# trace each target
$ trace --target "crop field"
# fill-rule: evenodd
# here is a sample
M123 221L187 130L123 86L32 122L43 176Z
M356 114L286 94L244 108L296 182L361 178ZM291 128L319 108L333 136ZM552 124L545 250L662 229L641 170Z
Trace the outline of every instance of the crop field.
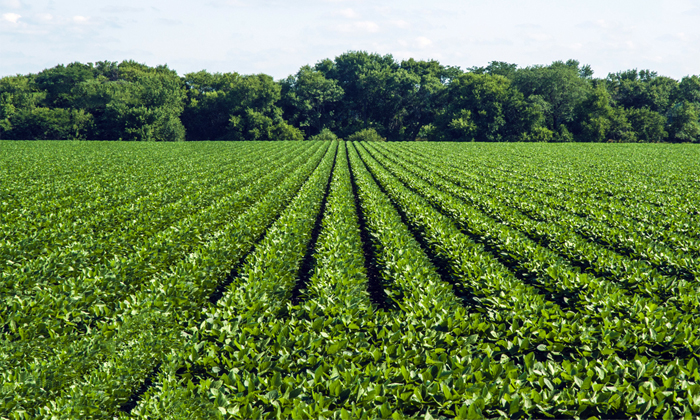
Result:
M107 142L0 142L0 419L69 418L339 418L490 418L494 417L617 418L692 418L700 416L700 147L687 145L281 142L217 142L166 144Z

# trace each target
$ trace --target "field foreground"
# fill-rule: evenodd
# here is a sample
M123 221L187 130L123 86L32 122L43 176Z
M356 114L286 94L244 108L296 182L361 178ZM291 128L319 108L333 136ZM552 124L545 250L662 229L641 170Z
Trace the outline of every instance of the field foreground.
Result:
M505 417L694 418L700 413L700 148L690 145L495 144L295 142L236 142L175 144L44 142L0 143L0 419L41 418L466 418Z

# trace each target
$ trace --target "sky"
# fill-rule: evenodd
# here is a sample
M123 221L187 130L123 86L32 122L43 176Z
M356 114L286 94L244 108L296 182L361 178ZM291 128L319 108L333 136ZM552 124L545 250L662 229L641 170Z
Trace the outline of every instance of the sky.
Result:
M166 64L180 74L202 70L213 72L266 73L278 80L296 72L301 66L337 56L349 50L361 50L382 54L391 54L397 59L435 59L446 65L462 67L483 66L494 60L515 63L522 67L572 59L591 65L595 77L605 77L608 73L632 69L651 69L662 75L679 79L687 75L700 74L700 0L660 0L655 1L623 0L457 0L453 1L377 0L200 0L122 0L118 2L93 0L0 0L0 76L35 73L58 64L132 59L152 66Z

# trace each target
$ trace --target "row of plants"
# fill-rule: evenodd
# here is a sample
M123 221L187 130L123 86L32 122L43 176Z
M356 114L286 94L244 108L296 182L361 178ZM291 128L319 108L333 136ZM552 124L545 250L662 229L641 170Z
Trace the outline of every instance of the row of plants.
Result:
M94 277L95 273L85 273L91 269L111 264L112 268L122 260L129 260L145 248L153 250L158 248L153 243L171 242L167 239L177 230L182 230L183 226L176 226L184 219L196 219L201 212L209 211L216 206L221 197L245 186L264 173L260 165L272 159L281 165L290 161L293 155L278 153L274 155L263 155L249 161L243 158L239 164L222 172L214 172L220 169L221 160L208 158L209 167L196 167L196 172L170 174L179 181L166 186L161 184L162 180L153 180L162 189L143 195L126 206L111 207L110 199L91 201L88 194L81 194L84 211L94 216L92 221L77 215L75 223L58 223L45 227L39 234L32 232L27 233L39 244L40 253L24 254L21 258L5 255L9 263L2 272L1 292L5 300L5 306L17 311L16 305L24 306L21 301L33 298L43 285L55 285L76 278ZM130 186L114 185L109 187L114 195L131 195ZM20 248L27 243L16 232L12 234L14 248ZM59 235L70 239L66 245L60 246L54 241ZM82 225L80 229L74 229L74 224ZM150 172L155 172L159 169L156 165ZM99 224L90 224L96 218ZM208 176L196 176L203 173Z
M637 227L640 223L619 218L610 218L605 221L596 220L586 214L582 215L558 207L563 207L560 200L552 198L548 190L534 193L511 187L502 181L498 186L486 183L480 184L476 191L482 196L487 193L488 187L500 188L508 205L539 221L555 225L579 234L581 239L593 245L593 253L606 258L607 254L628 256L630 258L622 258L628 265L638 265L638 272L654 272L650 266L675 276L690 279L700 273L698 258L682 249L682 247L697 247L700 243L697 239L671 245L662 242L654 238L649 238L642 234ZM569 202L568 206L574 206L574 203ZM668 237L678 238L677 234ZM512 198L519 197L518 201Z
M3 237L13 238L12 242L3 242L0 252L3 257L0 267L5 268L7 264L15 265L81 241L97 234L107 239L114 229L118 229L139 216L186 197L198 183L209 182L206 178L197 177L198 173L216 164L221 165L227 160L207 155L186 157L187 165L177 164L186 159L180 151L135 150L127 154L115 153L120 149L109 151L94 145L81 153L68 145L54 150L52 156L38 153L31 144L7 144L14 155L3 160L8 163L2 188L3 210L0 216L0 231ZM171 166L173 170L162 170Z
M296 156L292 166L277 168L248 187L234 192L228 201L223 199L218 207L250 201L247 207L230 208L230 220L214 230L200 232L209 239L173 261L172 265L147 278L139 278L140 286L116 301L112 313L88 313L95 325L90 329L60 336L41 349L47 354L36 352L16 369L4 372L3 412L35 414L45 404L60 413L64 410L68 417L84 413L113 411L130 396L158 362L162 354L182 342L181 331L184 325L193 322L207 299L248 251L286 205L304 180L326 153L329 145L315 144L309 152ZM9 362L21 356L23 349L18 345L3 353L3 360ZM209 221L221 223L217 214ZM42 340L29 341L34 346ZM191 230L198 229L195 222ZM38 318L34 323L46 321Z
M258 418L264 404L272 400L264 386L269 383L281 384L280 372L275 372L278 358L292 364L293 359L279 351L287 341L297 339L287 325L292 308L291 303L301 273L306 253L313 240L313 231L328 191L333 189L333 169L343 157L337 153L338 143L334 141L330 152L304 184L289 206L270 228L251 254L245 260L220 299L204 311L201 322L188 331L190 338L185 346L172 352L155 385L144 397L131 414L146 417L183 417L195 415L202 418L215 418L231 412L238 412L243 418ZM241 373L237 384L231 381L235 373ZM245 387L247 392L241 392L239 386ZM284 389L276 397L283 398ZM328 205L334 205L331 197Z
M619 194L615 200L605 200L598 196L591 196L590 191L585 191L588 187L588 178L585 173L574 172L582 188L569 192L557 181L548 178L547 182L532 179L542 172L530 167L523 175L515 177L519 182L513 182L513 173L503 174L501 170L480 167L476 168L472 165L470 171L460 171L464 185L480 185L483 190L509 188L514 196L511 201L528 205L532 199L554 209L560 209L577 216L585 218L587 222L598 222L599 229L608 229L606 225L617 229L620 240L609 243L613 246L625 248L625 236L639 236L638 241L645 242L643 248L665 248L663 252L670 253L668 248L673 248L696 255L700 254L700 240L696 239L700 231L700 226L691 211L683 212L674 207L675 203L664 202L666 213L659 212L653 205L640 209L638 203L633 203L629 196L636 197L636 193ZM459 154L439 155L425 151L421 155L429 159L440 157L442 161L458 171L465 166L464 156ZM684 196L683 201L690 203L696 202L692 196L694 189L686 185L673 185L673 192ZM645 179L647 186L655 189L664 182ZM656 189L655 196L662 196L661 191ZM521 196L527 200L516 200ZM599 176L599 172L595 170L594 175Z
M564 212L565 221L547 216L556 211L543 205L527 195L515 192L507 185L491 186L469 181L465 181L461 171L454 169L446 171L434 167L429 160L419 163L415 158L412 162L412 168L421 167L426 170L432 170L460 187L455 194L496 220L514 227L532 239L570 260L571 263L596 276L606 277L621 285L626 290L659 299L670 298L674 300L683 299L684 309L695 313L697 306L691 300L697 298L696 287L692 282L672 276L667 276L659 272L648 262L644 260L647 254L639 253L630 257L613 251L600 244L600 238L592 238L579 234L586 229L591 230L588 220L579 218L579 223L566 223L570 220ZM693 262L693 257L675 258L673 251L667 249L665 262L669 260L676 263L674 268L685 271L685 274L693 275L694 268L686 269ZM634 244L636 236L630 233L625 240ZM643 242L636 247L641 248L649 242ZM522 213L516 209L527 209ZM618 235L623 236L622 232L618 230ZM652 245L658 249L659 245ZM679 259L683 265L678 264Z
M551 250L541 246L519 231L514 229L521 226L511 220L507 221L508 227L501 226L500 220L490 218L468 204L453 196L461 197L463 193L458 186L449 183L426 172L418 172L417 165L403 166L392 166L393 173L403 179L411 179L411 172L418 174L424 179L428 179L435 184L449 189L450 194L438 192L437 197L444 199L449 198L445 202L450 206L447 211L456 212L461 205L461 213L470 212L472 226L479 229L471 232L483 237L495 236L497 237L484 243L493 247L495 252L501 251L499 257L509 264L524 281L547 284L546 277L556 276L556 271L548 270L548 266L558 266L560 271L567 271L571 274L580 273L580 268L571 265L569 261L560 257ZM582 272L582 280L578 279L572 283L558 285L554 290L549 287L543 287L545 293L549 293L552 299L560 299L562 304L575 308L581 301L577 294L576 286L582 281L594 283L598 287L604 288L607 292L623 296L629 292L627 288L621 288L618 279L597 278ZM646 293L652 302L661 303L665 301L655 293ZM499 229L499 235L488 235L489 229ZM535 264L537 259L545 261L541 267ZM427 190L424 185L422 189L435 195L435 191ZM422 187L414 182L412 186L417 189ZM577 242L572 242L571 247L577 246ZM538 254L543 257L537 258L531 256ZM652 278L646 282L653 285ZM537 276L542 276L543 272L547 272L544 278ZM520 220L521 225L528 220ZM446 204L440 204L444 210ZM538 225L543 230L546 226ZM648 284L643 290L648 289ZM632 298L628 296L622 299Z
M476 153L463 153L443 144L431 149L419 146L406 149L414 151L419 150L442 158L447 157L461 167L469 166L475 173L489 172L502 174L499 178L505 178L524 186L536 185L558 196L564 195L563 202L585 197L604 214L621 214L631 215L640 222L649 222L665 230L697 237L700 196L696 187L700 176L695 163L698 157L694 148L640 148L632 146L603 151L581 145L559 149L542 147L526 150L517 147L507 150L494 149L480 150Z
M212 416L240 418L276 417L313 418L320 416L339 418L370 418L435 413L428 388L440 390L434 367L428 364L433 356L440 365L445 363L444 349L433 349L445 341L445 334L435 330L430 312L438 313L446 325L450 308L459 308L458 302L438 277L429 261L396 212L364 169L355 170L360 161L353 149L349 150L353 171L352 179L347 169L347 161L341 147L316 254L316 273L301 305L293 306L287 301L288 315L264 316L268 312L258 310L244 317L241 313L223 318L229 323L211 327L194 347L198 355L183 353L187 373L182 373L179 384L175 379L180 365L173 366L170 381L164 380L160 393L138 413L158 417L197 413L200 417ZM373 314L371 300L366 293L367 281L362 269L362 252L356 218L353 217L352 184L356 186L367 228L372 233L385 288L397 301L399 313L388 313L380 309ZM347 245L333 240L339 232L346 232L355 239ZM459 401L460 390L466 390L466 383L460 382L450 400ZM459 409L464 418L470 408L461 403ZM265 301L264 306L278 309L279 303L269 304ZM420 384L422 377L436 383ZM322 276L333 283L318 283ZM481 413L478 407L472 407L472 414ZM317 295L321 288L329 294ZM232 299L232 306L241 299Z
M215 327L191 347L197 351L180 354L180 360L191 361L172 365L169 381L163 380L159 393L139 413L158 417L184 413L227 418L270 417L289 417L304 418L322 416L344 418L441 415L478 418L488 415L513 416L546 412L570 415L614 413L666 416L692 413L692 405L681 405L680 399L658 400L649 390L665 382L662 387L673 386L670 376L692 377L697 369L691 358L686 365L677 359L664 365L640 356L629 362L609 353L603 363L598 355L568 357L559 363L552 360L538 361L541 349L519 336L517 325L504 323L502 307L490 313L496 321L488 328L480 312L468 314L459 299L449 291L451 287L441 279L403 221L407 216L405 206L396 210L364 166L375 169L365 155L360 159L351 148L349 152L356 176L357 190L373 241L387 294L395 298L396 310L389 313L378 311L372 317L356 316L342 321L346 309L331 309L336 317L320 317L337 303L319 304L319 298L310 293L301 308L288 304L289 313L282 317L257 317L255 322L234 325L230 328ZM479 386L490 373L491 377L501 369L510 379L508 391L494 387L491 391L501 390L496 399ZM426 276L434 278L437 289L425 288L432 301L411 306L422 286L414 284ZM410 282L401 283L402 272L390 269L407 260L396 260L395 253L408 258L418 268L406 268L407 273L423 272ZM518 346L494 345L494 331L505 329L500 324L510 328ZM440 362L442 354L470 360L469 370L448 369ZM435 326L435 312L426 317L428 307L439 314L443 311L454 319ZM420 322L432 320L428 341ZM468 384L469 371L473 371L479 384ZM488 399L476 398L468 392L478 389ZM692 398L696 389L692 386L680 392ZM439 226L434 218L426 218L425 226ZM509 303L512 297L501 294L501 304ZM445 290L449 293L430 294L430 290ZM361 307L367 307L368 300L358 299ZM572 389L566 389L562 377L567 379ZM390 324L393 334L383 333ZM426 214L426 207L415 214ZM459 230L462 240L469 240ZM582 371L592 373L583 378Z
M143 282L165 270L193 250L211 240L210 231L214 232L267 193L275 184L287 174L285 165L291 162L293 167L305 158L302 154L295 163L292 157L284 157L275 163L283 165L275 171L266 174L259 160L257 170L245 175L246 181L237 186L222 182L224 188L215 202L200 212L182 215L178 221L139 243L141 229L137 228L125 231L123 241L133 241L135 250L125 255L116 255L105 260L100 257L107 246L98 240L83 242L82 258L76 258L74 253L68 252L48 261L40 259L33 260L38 269L25 269L9 273L5 286L8 290L6 305L0 312L6 331L4 339L8 341L22 341L22 352L27 355L26 342L62 341L64 336L72 337L98 327L101 320L108 319L122 306L125 298L138 289ZM247 188L240 188L255 179ZM40 324L33 323L37 319L43 320ZM152 219L158 220L157 212Z
M407 165L393 171L397 176L407 178L411 173L420 174L421 179L414 176L414 188L421 188L422 194L431 194L430 198L436 205L456 218L475 234L506 257L509 256L512 267L525 280L538 285L555 299L575 309L581 306L600 311L606 305L610 311L611 301L615 313L622 317L626 317L634 303L639 300L655 305L661 305L660 311L683 324L689 321L689 313L679 318L672 314L683 315L686 311L680 311L668 297L653 292L659 279L652 276L630 275L628 281L640 283L635 287L647 296L638 296L614 278L597 277L590 273L582 273L579 267L574 266L567 260L535 241L518 229L529 221L525 218L509 220L507 225L493 219L468 203L469 191L416 165ZM684 299L685 303L698 297L685 295L669 291L679 299ZM534 228L547 229L547 225L539 224ZM591 295L597 288L598 296ZM606 295L606 299L596 299ZM423 179L430 179L429 183ZM691 337L691 343L695 340Z
M40 147L23 149L32 170L9 164L12 187L0 186L0 202L12 215L0 220L3 244L40 244L52 235L63 240L27 251L20 265L5 261L0 359L0 418L387 418L584 417L693 418L700 415L700 388L697 269L692 248L693 206L695 171L687 158L673 159L674 165L654 172L666 158L632 146L619 149L629 154L615 157L621 168L595 160L606 153L598 149L534 145L436 145L328 141L303 143L171 145L174 156L145 144L132 150L111 144L80 161L77 145L69 142L44 174L32 175L48 155ZM666 224L662 215L673 211L674 202L690 212ZM56 200L23 210L32 197L50 197L54 187ZM83 220L89 226L70 237L71 226ZM112 179L97 170L102 161L115 175ZM631 170L640 161L627 186L621 174ZM99 213L120 209L130 216L112 215ZM33 224L30 212L47 216ZM595 208L597 199L613 218ZM178 167L161 173L163 162ZM128 176L137 167L147 173ZM660 197L669 191L670 205ZM64 217L64 226L50 226Z
M643 349L664 344L669 347L679 344L675 340L657 341L656 331L649 335L650 319L625 319L608 309L599 312L593 308L575 311L552 302L534 288L516 280L511 273L504 269L506 275L496 276L497 281L490 280L486 270L479 272L473 258L465 262L465 248L477 255L480 250L454 226L454 221L432 208L428 202L401 184L387 170L393 166L384 160L385 170L375 161L370 168L404 212L425 238L429 247L449 265L449 271L454 280L459 279L464 293L476 311L487 309L496 323L492 331L499 332L491 336L484 334L479 340L494 341L511 351L510 356L522 356L523 348L517 345L526 339L525 349L536 349L538 360L563 360L559 366L583 360L594 362L606 361L609 366L613 360L619 366L626 366L625 371L642 361L659 368L647 378L661 378L676 366L682 366L689 362L694 367L693 357L672 357L667 361L652 352L643 356ZM578 406L539 408L549 415L581 415L584 411L589 415L666 415L676 417L697 411L698 407L685 405L682 399L673 398L664 402L645 400L649 405L644 409L636 402L631 404L635 391L620 386L617 398L609 394L604 398L607 404L594 404L588 407L579 400ZM622 372L615 372L608 380L639 385L639 378L620 376ZM691 351L680 355L697 354L699 341L692 339L679 346ZM405 168L399 177L412 187L421 182L430 185L421 179L405 176ZM597 401L596 392L603 388L600 384L593 388L593 398L583 398L584 401ZM661 317L663 321L650 326L655 329L674 317L668 313L669 318ZM594 384L606 376L602 374L592 379ZM649 309L655 310L647 305L642 313L647 317ZM684 326L688 333L693 329L691 323ZM493 269L501 265L497 262L487 265ZM467 282L470 275L479 276L474 280ZM640 327L639 322L645 320L647 325ZM602 299L599 293L592 298ZM563 390L567 386L554 386ZM374 159L367 155L367 161ZM658 318L663 311L657 311ZM686 322L692 319L684 316Z

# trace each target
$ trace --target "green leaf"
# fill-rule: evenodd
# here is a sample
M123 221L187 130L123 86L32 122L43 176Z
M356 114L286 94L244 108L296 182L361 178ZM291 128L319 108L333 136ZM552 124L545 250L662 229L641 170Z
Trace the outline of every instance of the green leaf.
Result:
M531 352L524 356L524 362L528 370L532 370L535 361L535 357L534 353Z
M380 412L382 416L382 418L388 418L392 415L392 411L388 404L386 402L380 406Z
M276 388L277 388L281 387L282 383L282 380L280 372L275 372L275 373L273 376L271 384Z

